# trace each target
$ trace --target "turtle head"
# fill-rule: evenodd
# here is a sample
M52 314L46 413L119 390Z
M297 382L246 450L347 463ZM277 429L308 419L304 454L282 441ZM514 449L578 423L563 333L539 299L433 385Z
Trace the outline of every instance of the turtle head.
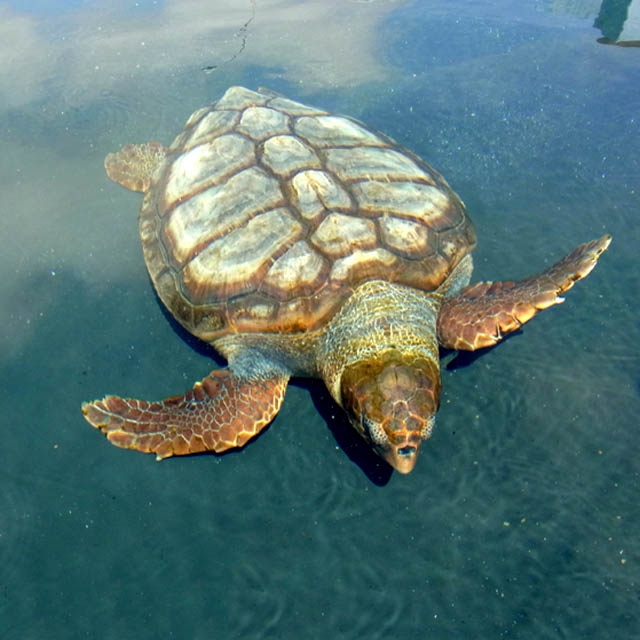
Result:
M419 447L422 441L430 436L439 404L440 384L439 366L437 362L420 357L407 356L391 350L374 359L359 361L346 367L341 377L341 392L342 406L348 413L354 426L371 445L375 451L400 473L409 473L415 466Z

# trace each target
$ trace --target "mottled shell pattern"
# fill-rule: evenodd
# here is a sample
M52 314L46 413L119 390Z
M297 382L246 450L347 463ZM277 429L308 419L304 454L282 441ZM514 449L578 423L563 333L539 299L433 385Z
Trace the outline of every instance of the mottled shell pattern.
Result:
M274 95L233 86L217 103L194 113L171 146L167 158L155 172L140 213L140 230L147 267L161 299L178 320L195 335L209 342L231 332L272 332L291 333L320 328L333 316L357 285L370 280L386 280L431 292L475 245L475 233L461 201L439 174L407 150L349 117L335 115Z

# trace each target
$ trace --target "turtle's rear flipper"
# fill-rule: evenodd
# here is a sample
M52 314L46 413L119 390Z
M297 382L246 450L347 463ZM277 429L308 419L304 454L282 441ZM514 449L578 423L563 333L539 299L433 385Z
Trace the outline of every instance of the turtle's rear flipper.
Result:
M103 431L114 445L146 452L155 452L157 461L170 456L210 451L220 452L233 447L240 447L272 421L280 408L289 378L279 373L259 379L240 378L229 368L214 371L184 395L172 397L159 402L149 402L112 396L82 405L82 412L89 423Z
M104 164L108 177L112 180L133 191L145 192L149 189L154 171L164 160L168 152L167 148L157 142L150 142L142 144L128 144L122 147L119 152L107 154Z
M580 245L568 255L541 273L517 282L480 282L464 288L457 294L444 300L438 319L437 329L439 342L443 347L461 350L473 350L495 344L507 333L517 329L533 317L539 311L565 300L558 295L572 287L575 282L589 274L602 252L606 250L611 240L610 234Z

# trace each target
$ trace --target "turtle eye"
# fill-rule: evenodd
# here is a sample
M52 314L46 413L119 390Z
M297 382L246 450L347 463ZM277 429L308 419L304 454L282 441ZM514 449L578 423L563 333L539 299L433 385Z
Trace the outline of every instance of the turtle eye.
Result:
M381 426L373 421L364 414L361 415L361 423L366 434L375 445L383 445L388 444L388 436Z

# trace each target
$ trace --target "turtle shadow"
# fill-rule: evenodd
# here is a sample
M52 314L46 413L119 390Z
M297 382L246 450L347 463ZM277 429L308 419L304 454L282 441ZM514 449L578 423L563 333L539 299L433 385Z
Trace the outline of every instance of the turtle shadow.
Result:
M168 310L157 294L154 288L154 293L157 304L165 318L178 336L193 350L201 356L209 358L214 361L218 368L226 367L227 363L225 358L218 353L211 345L192 334L179 323Z
M344 410L333 400L324 384L321 380L310 378L295 378L292 382L295 386L307 390L316 409L327 425L341 450L348 456L350 460L360 467L370 481L378 486L383 486L388 483L393 473L393 468L377 455L352 426Z

